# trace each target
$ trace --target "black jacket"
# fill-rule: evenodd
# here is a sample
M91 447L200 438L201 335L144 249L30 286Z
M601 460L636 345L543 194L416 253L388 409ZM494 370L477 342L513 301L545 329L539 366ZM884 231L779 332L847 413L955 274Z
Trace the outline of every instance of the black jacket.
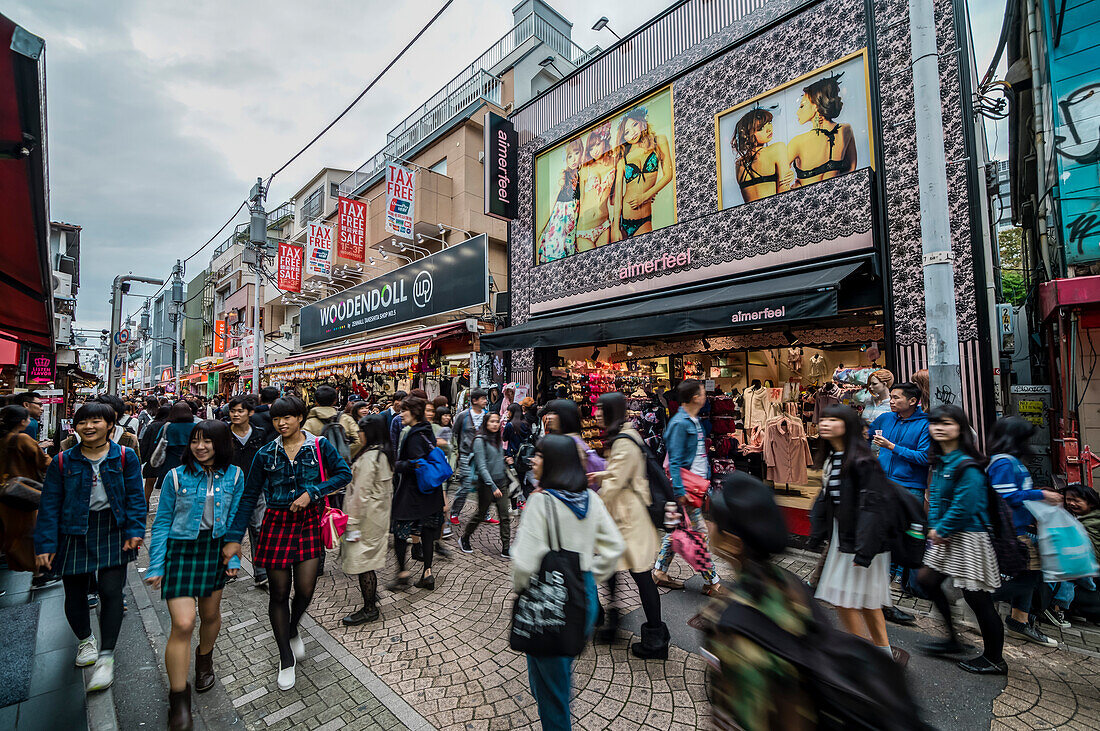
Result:
M868 567L876 555L888 550L887 539L893 518L892 505L887 492L889 488L888 479L877 459L870 457L847 464L841 473L839 506L829 498L827 485L823 487L811 509L811 533L808 548L815 549L831 537L833 521L836 520L840 552L856 555L854 561L859 566Z
M411 427L402 439L394 469L394 494L392 512L392 520L421 520L443 512L444 506L444 499L442 487L427 495L421 493L417 485L414 460L424 458L436 446L434 433L429 422L422 422Z
M167 421L151 421L143 431L139 441L139 447L142 464L147 464L154 450L162 427Z
M266 435L266 439L265 443L274 440L278 435L274 428L270 412L270 405L263 404L256 407L253 414L249 419L252 425L261 429Z
M243 446L235 434L231 434L231 438L234 452L232 463L241 468L247 482L248 475L257 451L271 440L269 433L252 424L252 432Z

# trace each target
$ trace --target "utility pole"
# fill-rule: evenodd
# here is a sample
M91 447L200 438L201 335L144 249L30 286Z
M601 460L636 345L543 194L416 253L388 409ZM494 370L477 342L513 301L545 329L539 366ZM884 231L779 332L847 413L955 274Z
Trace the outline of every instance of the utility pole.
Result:
M143 389L147 376L152 384L151 374L151 366L148 351L146 347L150 334L150 298L146 298L141 312L139 330L142 352L141 356L142 370L141 381Z
M177 399L182 398L181 385L181 371L183 366L182 329L184 317L183 308L183 281L182 277L183 267L181 260L177 259L172 275L172 284L171 301L169 313L170 319L175 324L175 390Z
M250 193L250 247L254 256L254 290L253 313L253 350L252 391L258 393L260 386L260 361L263 356L265 347L264 335L261 324L261 300L260 291L262 279L262 270L267 242L267 219L264 207L264 201L266 194L261 178L258 178Z
M129 291L131 281L159 285L165 284L162 280L130 275L119 275L114 278L112 289L112 311L111 330L108 334L108 386L107 393L117 394L117 375L115 365L118 345L116 341L116 336L121 328L122 296Z
M930 384L930 400L933 405L961 405L961 368L954 282L953 257L948 210L946 166L936 31L933 0L909 0L919 194L928 365Z

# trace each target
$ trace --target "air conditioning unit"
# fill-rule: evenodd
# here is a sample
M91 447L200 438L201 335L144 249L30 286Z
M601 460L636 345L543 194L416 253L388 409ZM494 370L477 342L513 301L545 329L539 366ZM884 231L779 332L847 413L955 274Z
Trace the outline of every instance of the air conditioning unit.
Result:
M72 318L70 315L58 314L54 314L55 334L55 340L61 344L68 344L72 336Z
M53 293L53 297L63 299L73 299L72 286L73 279L72 275L58 270L52 271Z
M288 340L293 338L293 325L289 324L280 325L279 330L284 339L288 339Z

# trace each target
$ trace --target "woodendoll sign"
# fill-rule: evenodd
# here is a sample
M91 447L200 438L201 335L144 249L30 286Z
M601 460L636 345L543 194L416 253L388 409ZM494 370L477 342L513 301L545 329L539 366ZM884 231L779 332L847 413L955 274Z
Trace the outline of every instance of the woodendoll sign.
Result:
M488 239L482 234L460 244L451 246L430 256L353 287L339 294L302 308L300 312L300 338L302 346L308 346L471 307L479 307L487 303L489 298Z

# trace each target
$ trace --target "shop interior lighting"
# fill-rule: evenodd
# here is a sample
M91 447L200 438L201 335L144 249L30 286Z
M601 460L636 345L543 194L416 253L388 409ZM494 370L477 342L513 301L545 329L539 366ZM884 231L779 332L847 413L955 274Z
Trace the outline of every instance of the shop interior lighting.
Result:
M626 354L628 358L633 356L634 354L632 348L628 346L628 348Z

